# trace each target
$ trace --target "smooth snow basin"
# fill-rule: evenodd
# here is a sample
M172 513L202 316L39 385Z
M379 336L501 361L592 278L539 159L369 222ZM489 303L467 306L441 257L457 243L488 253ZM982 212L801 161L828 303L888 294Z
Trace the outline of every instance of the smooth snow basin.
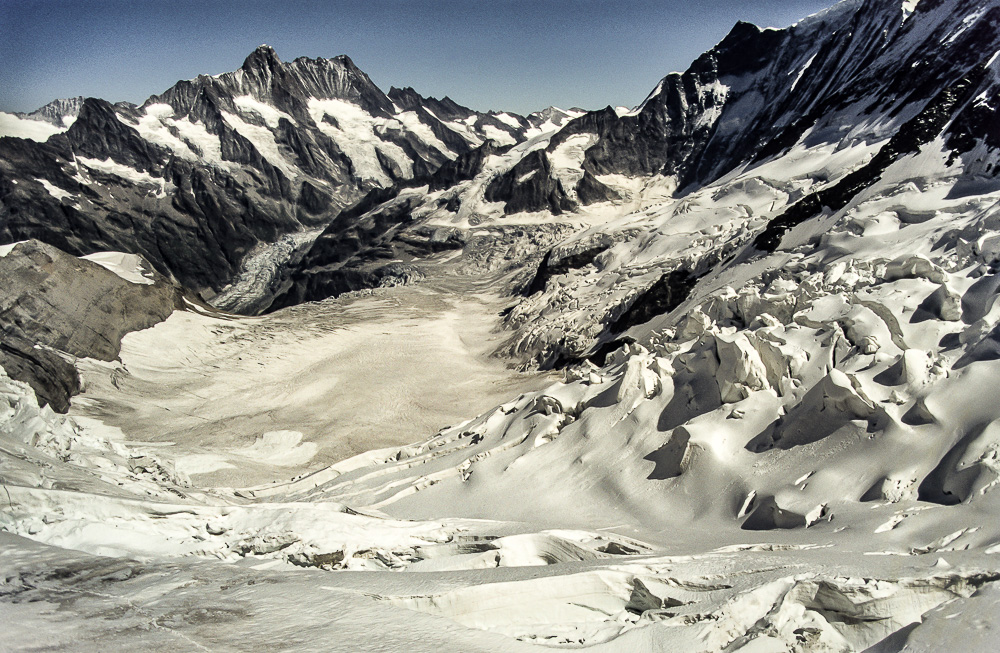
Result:
M199 483L243 486L288 478L296 473L313 470L370 450L406 444L426 438L443 427L465 421L520 392L537 389L551 383L550 375L516 373L488 355L498 345L498 335L490 333L499 308L491 295L440 290L425 284L384 290L378 294L303 305L258 318L180 311L155 327L125 336L120 362L80 361L86 391L74 400L70 413L96 418L125 432L131 440L160 443L159 455L173 460L179 471L192 475L204 474Z

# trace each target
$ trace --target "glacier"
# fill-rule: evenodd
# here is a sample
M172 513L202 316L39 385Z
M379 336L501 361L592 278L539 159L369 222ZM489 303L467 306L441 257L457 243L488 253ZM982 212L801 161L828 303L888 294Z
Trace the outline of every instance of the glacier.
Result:
M10 134L0 145L0 466L0 605L9 649L538 651L539 647L621 651L992 651L1000 610L1000 395L1000 132L1000 3L995 0L847 0L783 30L741 24L684 72L670 74L634 109L481 113L404 88L382 93L349 59L281 61L264 45L237 72L183 82L138 108L83 99L73 125L41 142Z

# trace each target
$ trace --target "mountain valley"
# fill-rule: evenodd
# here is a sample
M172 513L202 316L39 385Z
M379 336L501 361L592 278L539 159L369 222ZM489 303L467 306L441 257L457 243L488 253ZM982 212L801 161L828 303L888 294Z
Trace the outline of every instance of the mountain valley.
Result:
M263 45L235 72L184 81L138 105L87 98L57 101L31 114L0 114L0 553L0 614L9 626L3 650L536 651L541 647L623 651L993 651L1000 605L1000 113L1000 0L846 0L782 30L741 23L682 73L669 73L637 107L482 113L405 88L383 93L349 58L281 60Z

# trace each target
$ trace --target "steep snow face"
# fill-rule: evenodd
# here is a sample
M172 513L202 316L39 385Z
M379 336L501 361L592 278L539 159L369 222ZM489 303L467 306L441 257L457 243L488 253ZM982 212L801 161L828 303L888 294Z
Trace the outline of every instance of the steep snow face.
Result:
M402 174L408 177L413 175L413 163L401 148L391 141L383 141L378 132L384 133L387 128L399 125L398 121L374 118L358 107L342 100L320 100L312 98L309 102L310 114L319 129L339 142L341 148L350 159L357 173L362 177L376 180L382 185L390 185L391 181L379 160L379 155L388 156L397 163ZM332 124L326 120L327 116L333 118Z
M233 98L233 103L244 112L249 112L257 114L266 124L269 128L273 129L277 128L281 119L285 119L294 125L296 121L290 115L254 98L248 95L244 95Z
M451 151L447 145L435 135L431 127L423 122L422 117L416 112L408 111L397 114L397 119L401 122L411 131L415 134L426 144L436 149L442 153L448 158L454 158L455 153Z
M218 165L224 163L221 154L221 142L219 137L208 132L204 125L198 122L192 122L188 119L175 119L174 110L170 105L159 103L146 105L144 113L134 123L127 117L121 117L125 123L135 127L142 138L149 142L166 147L176 156L188 160Z
M548 155L553 170L553 174L559 181L565 189L574 189L581 180L584 173L582 166L585 156L585 152L598 139L592 134L580 134L562 143Z
M944 86L989 58L996 51L995 25L1000 4L963 0L951 3L905 4L907 20L901 20L899 2L846 2L783 30L762 30L741 22L714 49L697 60L686 72L667 75L634 113L594 112L573 122L562 137L586 131L600 134L600 142L588 150L586 166L593 174L676 174L682 187L695 188L718 179L746 160L760 161L786 151L809 132L841 129L849 123L859 127L854 136L871 140L883 139L916 113ZM915 74L922 83L912 85Z
M237 115L223 111L221 114L226 123L234 129L240 136L244 137L261 156L270 164L281 171L288 180L294 180L299 174L295 169L294 165L285 158L272 131L267 128L249 123Z
M579 117L585 114L585 110L573 109L566 110L556 107L550 107L542 111L531 114L527 117L528 122L532 125L525 135L529 140L540 135L549 133L564 125L571 120Z

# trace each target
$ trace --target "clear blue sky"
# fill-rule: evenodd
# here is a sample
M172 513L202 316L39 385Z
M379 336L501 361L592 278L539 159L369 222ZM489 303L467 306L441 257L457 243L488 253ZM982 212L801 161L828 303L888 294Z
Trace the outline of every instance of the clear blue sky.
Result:
M139 102L170 87L176 80L234 70L257 45L268 42L286 62L299 56L330 57L346 53L382 88L411 85L424 95L448 96L477 110L504 109L525 113L552 105L592 109L610 105L636 105L663 75L684 68L699 54L720 40L738 19L780 28L832 4L833 0L534 0L356 0L351 2L306 0L0 0L0 111L30 111L55 98L80 95Z

